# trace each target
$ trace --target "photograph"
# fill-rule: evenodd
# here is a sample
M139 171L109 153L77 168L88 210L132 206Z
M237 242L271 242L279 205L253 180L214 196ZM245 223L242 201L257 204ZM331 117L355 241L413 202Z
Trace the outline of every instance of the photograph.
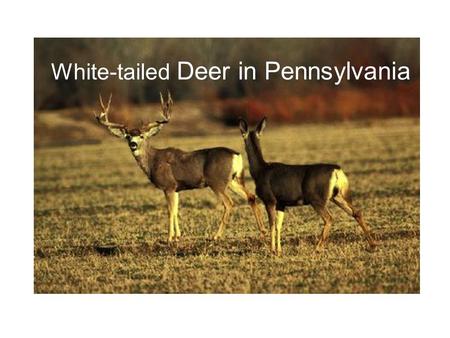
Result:
M184 38L34 37L33 41L34 73L34 141L33 280L34 294L421 294L420 271L420 37L221 38L201 37Z

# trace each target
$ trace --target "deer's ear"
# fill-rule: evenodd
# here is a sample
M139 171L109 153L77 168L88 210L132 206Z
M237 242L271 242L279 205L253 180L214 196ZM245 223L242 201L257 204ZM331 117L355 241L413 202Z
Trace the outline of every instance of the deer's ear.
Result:
M266 126L267 119L265 116L258 124L255 129L256 133L258 137L262 135L262 133Z
M120 138L125 138L127 136L127 132L124 128L108 127L108 129L112 135L113 135Z
M159 133L162 128L163 124L158 124L156 125L151 127L146 131L141 134L144 136L144 138L148 138L155 135Z
M248 135L248 126L247 122L243 119L239 119L239 127L242 135L245 139Z

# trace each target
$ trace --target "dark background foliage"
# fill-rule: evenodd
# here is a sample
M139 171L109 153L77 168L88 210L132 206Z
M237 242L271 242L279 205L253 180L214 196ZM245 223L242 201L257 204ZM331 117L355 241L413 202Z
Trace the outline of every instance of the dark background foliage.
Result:
M178 101L187 100L200 100L204 102L219 103L224 120L244 111L251 116L263 113L275 116L276 120L323 119L349 118L355 115L370 116L419 115L419 39L360 39L315 39L311 38L303 39L165 39L101 39L74 38L70 39L35 39L35 110L91 106L100 92L113 92L120 101L130 104L140 104L157 101L159 91L170 89ZM393 60L399 65L408 65L411 70L411 81L346 81L337 86L330 81L285 81L279 78L267 81L260 76L256 81L238 81L236 70L230 73L226 81L178 81L174 73L169 81L160 80L148 81L120 81L115 78L103 81L54 80L50 63L76 62L82 65L89 63L115 68L120 63L126 66L135 66L138 61L150 66L162 66L167 62L171 63L171 72L177 72L174 66L180 60L186 60L196 65L228 65L237 66L239 61L255 66L262 71L266 60L275 60L284 65L343 65L349 60L355 65L391 65Z

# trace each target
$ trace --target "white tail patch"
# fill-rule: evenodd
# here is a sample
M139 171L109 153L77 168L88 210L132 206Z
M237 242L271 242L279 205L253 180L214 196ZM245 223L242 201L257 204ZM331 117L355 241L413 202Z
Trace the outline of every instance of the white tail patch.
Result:
M342 169L334 169L332 173L330 179L329 192L328 199L332 199L334 191L336 188L340 194L345 195L348 189L349 184L347 176L345 174Z
M234 154L232 160L232 168L231 173L232 177L239 177L242 175L243 167L243 159L241 154Z

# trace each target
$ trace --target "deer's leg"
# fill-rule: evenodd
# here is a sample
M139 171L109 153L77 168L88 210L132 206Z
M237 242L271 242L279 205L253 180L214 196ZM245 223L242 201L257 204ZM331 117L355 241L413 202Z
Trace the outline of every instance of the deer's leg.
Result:
M225 189L222 191L214 191L219 200L221 200L224 207L224 212L221 219L218 230L214 236L214 240L216 240L220 238L223 234L224 228L226 223L228 222L231 211L233 206L233 202L230 197L226 194Z
M177 193L173 191L165 191L165 195L167 203L169 220L169 234L168 241L169 243L173 241L174 234L175 234L174 228L175 214L175 208L177 197Z
M321 251L324 247L329 234L332 222L332 218L326 206L327 205L319 204L314 204L312 205L315 210L320 216L324 222L324 225L321 236L316 246L316 251Z
M260 206L256 203L256 199L255 195L248 191L243 182L240 178L236 178L231 181L230 186L231 190L240 196L247 200L252 210L257 223L257 226L260 232L262 238L265 236L266 232L263 221Z
M271 249L274 254L276 254L276 228L275 224L276 216L276 211L275 204L266 204L266 210L268 215L269 223L271 231Z
M276 222L277 240L277 255L281 255L281 235L282 225L284 217L284 211L280 210L277 210L276 215Z
M375 249L378 244L374 239L369 227L365 222L362 215L362 212L354 207L349 200L345 198L340 194L337 194L332 200L334 203L348 214L354 218L362 229L369 244L371 249Z
M179 195L179 193L177 192L175 192L174 203L174 220L175 236L175 240L178 241L181 235L181 232L179 227L178 216Z

